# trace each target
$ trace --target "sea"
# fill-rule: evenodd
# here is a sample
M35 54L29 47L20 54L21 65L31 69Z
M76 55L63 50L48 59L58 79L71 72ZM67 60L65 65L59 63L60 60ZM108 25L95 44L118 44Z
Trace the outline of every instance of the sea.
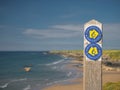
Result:
M64 57L64 56L57 54L53 54L48 51L0 51L0 90L43 90L43 88L48 87L55 84L68 84L72 83L71 80L80 77L82 77L82 72L77 71L77 69L73 68L66 68L66 66L70 64L73 59L73 58ZM28 72L27 73L24 69L24 67L29 66L31 67L31 70Z

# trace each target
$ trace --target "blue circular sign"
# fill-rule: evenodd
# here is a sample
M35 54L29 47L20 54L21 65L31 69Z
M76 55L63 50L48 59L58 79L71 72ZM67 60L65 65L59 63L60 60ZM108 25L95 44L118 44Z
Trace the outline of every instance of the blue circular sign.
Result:
M89 42L94 43L99 42L102 38L102 33L100 29L96 26L91 26L87 28L85 32L85 37Z
M96 60L100 58L102 54L102 49L98 44L92 43L93 44L88 44L85 49L85 53L88 58L92 60Z

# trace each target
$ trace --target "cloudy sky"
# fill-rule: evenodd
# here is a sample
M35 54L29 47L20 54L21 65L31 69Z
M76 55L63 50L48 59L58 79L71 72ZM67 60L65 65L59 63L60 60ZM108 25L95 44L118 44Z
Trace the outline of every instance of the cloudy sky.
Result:
M85 23L92 19L95 19L102 23L103 23L103 36L104 34L103 41L104 39L103 45L103 49L120 49L120 0L0 0L0 51L11 51L9 50L16 51L28 51L55 50L61 50L66 49L64 50L73 49L83 49L83 28Z

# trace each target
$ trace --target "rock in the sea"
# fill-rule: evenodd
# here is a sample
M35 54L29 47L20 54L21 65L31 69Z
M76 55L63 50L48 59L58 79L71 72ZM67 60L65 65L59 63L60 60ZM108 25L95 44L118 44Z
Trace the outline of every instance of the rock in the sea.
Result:
M24 67L24 69L27 73L28 72L31 70L31 67Z

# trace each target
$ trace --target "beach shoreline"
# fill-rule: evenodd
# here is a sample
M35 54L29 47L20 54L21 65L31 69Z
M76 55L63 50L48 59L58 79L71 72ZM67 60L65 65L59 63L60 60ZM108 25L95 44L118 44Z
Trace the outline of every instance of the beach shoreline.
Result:
M83 90L83 78L78 78L74 80L73 81L73 82L77 82L78 83L69 84L65 85L61 84L54 85L49 87L47 87L44 89L42 90ZM102 85L103 85L108 82L116 82L120 81L120 76L119 78L120 72L103 72L102 81Z
M83 90L83 77L79 77L81 78L76 78L73 80L71 81L74 83L70 84L56 84L45 88L42 90ZM102 70L102 87L105 83L110 82L116 82L120 81L120 77L118 76L120 76L120 72L118 71L112 71L106 70ZM74 66L74 64L79 64L83 65L83 62L83 61L76 59L75 59L71 61L71 64L67 65L67 67L76 69L81 72L83 73L83 66L82 67L80 66L81 67L77 66ZM64 55L64 57L68 57L68 55Z
M44 88L43 90L82 90L83 86L83 76L79 77L80 78L77 77L67 81L73 82L71 83L66 83L68 84L61 83L55 84L51 86ZM78 71L82 73L83 75L83 69L82 65L81 67L82 63L75 59L74 60L73 59L69 65L66 65L66 68L73 68ZM77 66L75 65L79 65L80 63L80 66ZM80 89L80 88L81 88L82 89Z

